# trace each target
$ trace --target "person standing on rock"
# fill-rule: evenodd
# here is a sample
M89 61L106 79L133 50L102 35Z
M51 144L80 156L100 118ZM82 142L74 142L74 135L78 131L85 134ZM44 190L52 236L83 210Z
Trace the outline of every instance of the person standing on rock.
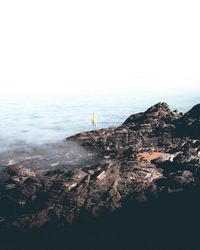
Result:
M94 130L96 130L97 120L97 118L96 113L93 113L92 120L92 125Z

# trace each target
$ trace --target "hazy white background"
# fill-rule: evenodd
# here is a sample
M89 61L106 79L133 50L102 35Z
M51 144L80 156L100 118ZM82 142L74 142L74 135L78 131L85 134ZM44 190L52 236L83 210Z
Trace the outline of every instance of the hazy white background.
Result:
M170 91L182 93L189 91L200 91L200 34L199 30L200 20L200 5L199 1L170 0L166 1L160 0L120 1L102 0L80 1L74 0L68 1L36 0L32 1L28 0L0 0L0 97L31 95L63 95L75 92L82 93L96 93L100 91L106 94L112 93L113 89L119 94L123 90L141 92L145 89L152 92L159 91Z

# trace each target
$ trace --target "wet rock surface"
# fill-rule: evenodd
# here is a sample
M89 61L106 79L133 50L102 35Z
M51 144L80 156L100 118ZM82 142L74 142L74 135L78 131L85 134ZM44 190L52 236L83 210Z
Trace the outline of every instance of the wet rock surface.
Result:
M16 246L22 247L19 242L25 238L34 243L28 248L55 249L121 249L197 249L200 221L200 134L199 130L200 112L200 104L196 106L185 114L175 111L171 111L166 103L158 103L144 112L130 116L121 126L82 133L69 138L67 140L79 142L82 146L100 154L104 157L98 164L76 169L62 169L50 170L44 174L38 173L16 165L9 166L4 170L0 188L0 224L1 234L6 239L12 235ZM37 242L33 239L37 236ZM9 243L5 241L5 246Z

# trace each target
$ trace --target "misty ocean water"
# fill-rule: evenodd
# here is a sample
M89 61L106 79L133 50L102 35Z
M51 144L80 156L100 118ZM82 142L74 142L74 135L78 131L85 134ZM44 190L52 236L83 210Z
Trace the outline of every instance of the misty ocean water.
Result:
M200 93L194 92L181 94L171 93L158 94L150 93L137 94L132 91L131 93L106 94L92 95L88 94L60 95L31 96L5 97L0 99L0 164L2 164L1 159L3 155L8 155L7 160L21 156L20 159L24 157L35 156L34 149L40 147L57 143L63 146L59 148L67 147L65 151L69 150L64 142L65 138L80 132L87 131L92 129L91 121L92 113L96 112L98 121L97 128L102 128L120 125L131 114L145 111L146 109L160 101L169 103L171 109L177 109L183 112L187 111L200 101Z

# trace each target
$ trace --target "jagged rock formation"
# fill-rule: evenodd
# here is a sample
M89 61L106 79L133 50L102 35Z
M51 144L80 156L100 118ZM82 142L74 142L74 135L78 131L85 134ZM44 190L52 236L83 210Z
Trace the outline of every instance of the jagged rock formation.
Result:
M151 151L171 152L184 143L191 141L190 135L190 131L194 131L193 127L188 130L188 127L191 123L190 114L193 110L198 109L198 105L196 106L190 111L184 115L176 111L171 111L166 103L158 103L158 104L150 108L145 112L136 114L129 117L121 127L104 129L94 132L88 132L79 134L68 139L79 141L84 146L99 150L105 155L115 158L123 157L126 152L132 150L132 152ZM192 120L192 124L198 124L200 119L197 114ZM199 139L199 134L197 132L193 139ZM179 131L185 131L185 133Z
M200 142L199 138L200 118L200 105L198 104L185 114L170 110L166 103L160 103L143 112L130 116L120 127L103 129L79 134L67 139L77 141L82 145L103 154L104 158L99 164L85 168L73 170L58 169L39 176L32 172L14 165L5 169L0 188L0 227L3 232L20 231L65 230L70 234L74 230L77 237L84 235L83 230L89 231L96 243L98 233L93 228L103 228L104 241L111 250L112 245L107 238L107 234L115 229L109 225L116 224L118 229L112 234L130 235L130 228L134 233L135 249L142 248L142 244L139 239L146 236L149 241L152 236L151 232L147 232L146 228L153 228L153 235L159 229L167 233L170 225L161 225L162 222L167 223L176 219L180 220L179 215L183 216L185 212L198 211L200 200L199 196L200 188ZM172 206L184 206L180 212ZM165 238L160 235L158 241L162 242ZM200 224L200 218L195 214L197 220ZM122 226L128 229L119 230ZM142 237L140 229L145 233ZM190 223L184 218L186 224ZM101 248L106 247L100 244ZM81 227L81 232L77 233ZM172 227L172 232L176 233Z

